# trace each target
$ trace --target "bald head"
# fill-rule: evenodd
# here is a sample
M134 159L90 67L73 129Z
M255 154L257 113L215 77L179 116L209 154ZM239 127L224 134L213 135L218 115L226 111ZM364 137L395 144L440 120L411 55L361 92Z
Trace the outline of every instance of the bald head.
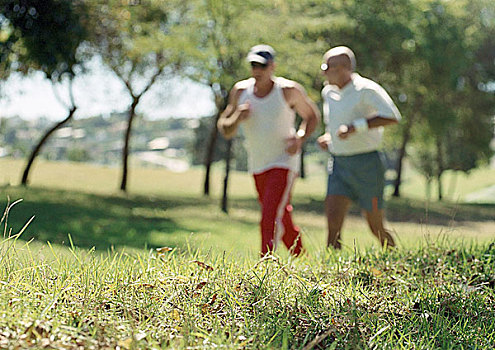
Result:
M331 57L332 61L336 64L342 65L348 68L349 70L354 71L356 67L356 61L355 56L352 50L345 46L340 46L329 49L324 55L323 60L326 65Z

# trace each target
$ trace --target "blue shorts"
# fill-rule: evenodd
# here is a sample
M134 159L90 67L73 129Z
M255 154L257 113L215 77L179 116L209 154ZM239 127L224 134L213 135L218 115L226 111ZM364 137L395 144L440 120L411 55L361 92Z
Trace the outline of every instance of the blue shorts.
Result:
M327 190L327 195L343 195L358 203L364 210L371 211L383 208L384 175L385 171L379 152L373 150L373 152L347 156L330 156L328 168L329 172Z

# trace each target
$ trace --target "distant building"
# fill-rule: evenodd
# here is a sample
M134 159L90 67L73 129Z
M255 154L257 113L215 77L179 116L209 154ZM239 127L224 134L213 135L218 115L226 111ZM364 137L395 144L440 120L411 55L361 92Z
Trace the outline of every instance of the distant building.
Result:
M156 138L148 142L148 149L151 150L164 150L168 148L170 144L170 141L168 137L158 137L160 138Z

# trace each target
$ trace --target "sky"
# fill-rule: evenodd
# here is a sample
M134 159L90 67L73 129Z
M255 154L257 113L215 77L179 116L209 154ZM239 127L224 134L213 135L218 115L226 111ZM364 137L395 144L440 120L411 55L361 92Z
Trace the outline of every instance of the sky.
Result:
M209 87L182 78L163 79L156 82L154 86L145 94L140 102L137 111L150 119L157 119L175 117L198 117L212 115L216 111L213 100L213 95ZM25 77L18 73L12 74L10 78L1 84L0 91L0 117L20 116L21 118L30 120L44 116L52 120L61 120L67 115L67 109L57 99L51 84L40 71ZM89 73L75 79L74 84L74 98L78 107L75 118L85 118L97 115L107 115L113 112L121 112L126 110L131 101L122 82L111 72L102 65L100 61L94 60L89 65ZM68 103L68 84L58 84L56 90L61 99Z

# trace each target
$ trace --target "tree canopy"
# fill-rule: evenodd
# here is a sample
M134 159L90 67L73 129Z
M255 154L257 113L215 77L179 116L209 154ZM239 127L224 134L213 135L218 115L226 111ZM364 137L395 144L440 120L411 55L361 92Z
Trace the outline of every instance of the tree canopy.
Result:
M402 159L409 158L428 179L437 179L441 197L441 176L447 169L466 172L489 159L492 154L489 146L493 133L495 62L495 3L490 0L340 0L242 1L212 0L128 1L114 0L103 2L96 0L3 0L0 6L0 73L4 78L12 71L41 70L54 81L66 74L72 75L86 58L96 55L119 77L128 90L130 99L129 116L133 114L139 99L163 73L187 77L211 87L219 112L226 106L228 92L235 82L250 76L244 57L250 46L261 43L271 44L277 52L277 74L300 82L318 104L322 80L319 67L323 53L332 46L347 45L357 54L357 71L383 85L402 112L403 121L386 134L386 142L389 148L398 150L396 194L401 180ZM212 117L209 152L214 151L216 133ZM211 163L215 158L211 154L206 157ZM132 122L129 118L129 137Z
M3 71L7 72L11 69L26 71L31 68L43 71L50 78L54 77L58 79L65 73L74 74L74 66L80 62L77 52L78 47L88 34L85 24L88 19L84 1L40 0L5 0L0 8L0 25L2 29L2 34L0 42L0 54L2 59Z

